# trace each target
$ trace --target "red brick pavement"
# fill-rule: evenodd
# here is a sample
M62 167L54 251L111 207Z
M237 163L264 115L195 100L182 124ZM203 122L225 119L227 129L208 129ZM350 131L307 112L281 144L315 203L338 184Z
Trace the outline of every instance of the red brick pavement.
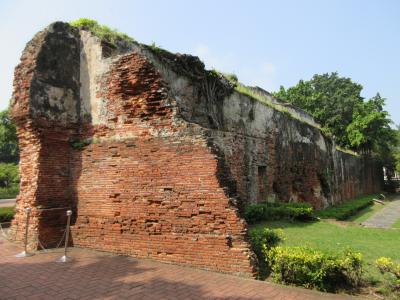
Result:
M55 259L61 255L59 248L56 252L39 253L32 257L15 259L14 254L20 252L21 248L0 238L0 299L93 299L219 299L234 299L238 300L259 299L355 299L348 296L327 294L291 287L286 287L265 282L173 265L165 264L148 260L140 260L128 257L112 255L106 253L76 248L71 249L70 255L74 260L69 263L55 263Z

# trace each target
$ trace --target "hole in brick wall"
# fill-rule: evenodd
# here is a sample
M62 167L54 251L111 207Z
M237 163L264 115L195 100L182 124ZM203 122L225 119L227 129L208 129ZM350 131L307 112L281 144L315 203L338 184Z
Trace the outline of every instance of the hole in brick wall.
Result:
M273 183L273 191L275 194L279 194L280 192L279 185L275 180Z
M230 248L234 247L233 246L232 237L231 236L227 236L226 238L227 242L227 246Z

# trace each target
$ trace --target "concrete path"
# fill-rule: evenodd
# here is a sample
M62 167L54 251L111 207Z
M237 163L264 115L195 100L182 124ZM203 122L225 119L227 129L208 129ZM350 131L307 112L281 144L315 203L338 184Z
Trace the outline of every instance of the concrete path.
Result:
M13 207L15 205L16 199L0 199L0 207Z
M396 197L398 199L386 204L385 207L370 217L370 218L363 222L361 224L368 227L387 228L391 228L394 223L399 219L400 219L400 197Z
M285 300L304 299L315 300L320 299L355 299L349 296L326 294L299 288L287 287L260 281L173 265L164 264L148 260L141 260L94 251L75 248L71 250L70 255L74 260L69 263L55 263L56 258L61 256L60 251L37 254L27 258L15 258L14 254L20 252L21 248L0 238L0 299L4 300L9 299L104 299L172 299L176 300L185 299L234 299L238 300L279 299Z

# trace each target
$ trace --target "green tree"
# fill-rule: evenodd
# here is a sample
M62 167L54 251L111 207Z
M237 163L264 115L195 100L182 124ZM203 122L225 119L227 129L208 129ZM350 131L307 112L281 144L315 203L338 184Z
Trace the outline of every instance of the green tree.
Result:
M353 114L353 119L346 129L346 133L351 147L365 153L373 151L376 153L380 153L386 150L396 143L395 132L391 129L390 125L392 122L389 118L387 112L383 110L385 99L381 97L379 93L377 95L366 102L362 102L355 110Z
M341 77L336 72L328 74L314 75L312 79L307 81L300 80L298 84L287 89L281 86L279 91L274 95L279 98L292 103L310 113L321 125L324 131L335 137L336 143L342 147L365 153L370 153L373 151L377 153L383 153L394 141L393 131L390 127L391 121L388 116L387 112L383 110L385 99L378 94L376 96L365 102L361 94L362 86L354 82L349 78Z
M395 129L395 134L396 144L394 147L393 153L394 159L394 167L396 171L400 173L400 125L398 125L396 131Z
M18 141L15 124L12 121L9 116L9 110L5 110L0 112L0 162L11 163L18 163L19 159L19 154Z

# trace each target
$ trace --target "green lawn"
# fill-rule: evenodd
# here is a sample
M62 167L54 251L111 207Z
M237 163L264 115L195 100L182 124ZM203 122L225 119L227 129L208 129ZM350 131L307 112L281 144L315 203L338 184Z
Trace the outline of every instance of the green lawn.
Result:
M395 260L399 260L400 246L400 230L392 229L391 230L367 228L362 227L350 222L343 222L325 221L305 223L297 222L276 221L274 222L266 222L254 225L251 229L260 227L277 228L282 228L285 236L284 245L293 246L308 246L316 249L328 251L339 251L348 247L356 251L361 252L366 263L365 268L366 274L365 278L373 282L380 281L381 276L377 269L373 266L375 260L382 256L390 257Z
M400 229L400 218L391 226L394 228Z

